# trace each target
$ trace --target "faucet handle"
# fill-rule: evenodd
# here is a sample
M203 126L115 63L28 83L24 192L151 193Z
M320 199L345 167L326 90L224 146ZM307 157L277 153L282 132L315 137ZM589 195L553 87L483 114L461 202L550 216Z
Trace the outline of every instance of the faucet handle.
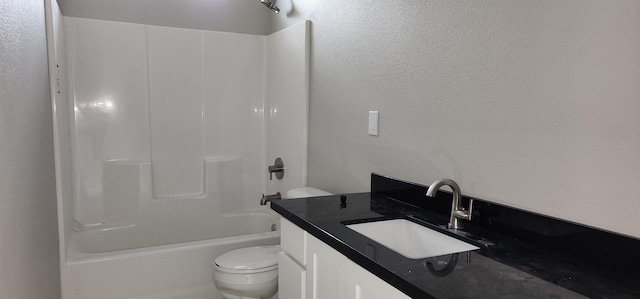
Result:
M473 208L473 204L474 200L475 199L471 198L469 200L468 216L467 220L469 220L469 222L472 218Z
M459 207L459 208L452 211L452 215L455 215L455 218L465 219L470 221L472 219L473 205L473 199L469 199L469 206L467 210L463 207Z
M272 180L273 174L274 173L276 174L276 178L280 180L283 178L285 169L284 170L284 165L281 158L276 158L274 165L268 166L268 171L270 176L269 180Z

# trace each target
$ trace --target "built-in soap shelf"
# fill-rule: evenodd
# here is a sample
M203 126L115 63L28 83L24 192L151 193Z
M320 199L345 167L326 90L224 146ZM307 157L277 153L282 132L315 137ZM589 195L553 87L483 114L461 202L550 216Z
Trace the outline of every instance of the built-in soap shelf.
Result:
M225 156L218 157L206 157L203 161L203 194L186 194L182 196L165 197L159 198L153 195L153 186L152 163L148 161L126 160L109 160L103 162L102 172L102 197L104 217L104 222L89 224L76 223L75 230L118 228L135 226L139 217L140 206L161 202L177 200L217 200L234 197L242 193L242 161L239 157Z

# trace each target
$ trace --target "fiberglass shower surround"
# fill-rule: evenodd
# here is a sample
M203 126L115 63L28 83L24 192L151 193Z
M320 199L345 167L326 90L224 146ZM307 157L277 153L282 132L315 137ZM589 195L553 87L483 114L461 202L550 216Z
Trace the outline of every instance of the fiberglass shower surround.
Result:
M279 240L278 219L268 208L259 205L260 196L306 185L308 80L309 76L309 22L303 22L266 36L175 28L62 16L53 1L52 38L48 50L52 57L51 85L58 85L60 93L54 93L54 128L58 189L60 261L63 298L221 298L211 279L211 263L217 255L241 247L276 244ZM267 167L277 156L286 161L287 171L283 180L268 181ZM187 267L190 271L165 271ZM130 283L143 277L144 283Z
M286 30L267 36L261 36L155 26L75 18L67 18L66 29L73 110L71 122L74 175L73 219L78 230L146 225L169 227L186 221L195 226L206 226L211 215L235 213L257 209L261 193L272 193L306 185L306 122L308 95L308 50L305 45L308 26ZM269 182L266 167L277 156L286 159L288 171L285 181Z

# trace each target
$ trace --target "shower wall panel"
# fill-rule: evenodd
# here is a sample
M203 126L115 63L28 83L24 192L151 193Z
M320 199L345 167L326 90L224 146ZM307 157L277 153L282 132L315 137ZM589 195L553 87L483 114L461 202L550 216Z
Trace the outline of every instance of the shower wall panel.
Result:
M203 32L196 30L151 26L146 26L147 36L151 130L151 150L153 193L155 198L179 198L203 195L203 128L202 124L203 88Z
M265 149L263 133L264 123L263 109L265 98L264 93L265 37L221 32L204 31L204 86L205 102L204 111L205 145L205 155L209 157L243 157L236 163L241 171L240 183L242 187L238 194L242 198L246 198L245 209L259 202L260 194L264 193L266 168L263 161ZM241 204L237 203L226 203L224 207L235 206Z
M74 212L76 222L86 224L104 223L102 175L103 162L116 159L150 161L150 153L148 81L145 29L144 25L71 18L65 18L70 83L71 87L69 92L72 100L72 150L74 170Z
M307 185L307 146L309 86L310 22L304 21L272 34L267 38L266 49L267 54L266 67L267 100L266 101L267 113L265 129L266 130L267 162L273 164L277 156L282 158L286 169L283 180L272 179L266 188L270 194L277 192L285 192L290 189Z
M74 169L74 219L82 228L93 225L125 226L143 222L166 222L168 213L179 214L177 209L170 213L168 206L190 207L189 217L195 221L222 213L254 209L265 187L264 136L264 77L265 37L261 36L182 29L76 18L65 18L72 108L72 153ZM118 189L116 182L127 178L131 180L125 189Z

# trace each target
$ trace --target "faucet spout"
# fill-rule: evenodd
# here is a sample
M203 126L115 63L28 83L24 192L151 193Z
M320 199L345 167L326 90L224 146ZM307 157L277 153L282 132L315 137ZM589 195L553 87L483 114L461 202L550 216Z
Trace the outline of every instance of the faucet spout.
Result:
M453 196L451 212L450 219L448 225L449 229L462 229L463 227L460 219L471 220L473 201L473 199L470 200L469 205L469 209L468 211L461 207L461 190L458 184L454 181L450 179L439 179L430 185L425 195L431 197L436 197L437 192L442 186L446 185L450 187L453 192Z
M280 192L276 192L278 193L272 195L268 195L262 194L262 197L260 201L260 205L266 205L268 201L277 200L281 199L281 195Z

